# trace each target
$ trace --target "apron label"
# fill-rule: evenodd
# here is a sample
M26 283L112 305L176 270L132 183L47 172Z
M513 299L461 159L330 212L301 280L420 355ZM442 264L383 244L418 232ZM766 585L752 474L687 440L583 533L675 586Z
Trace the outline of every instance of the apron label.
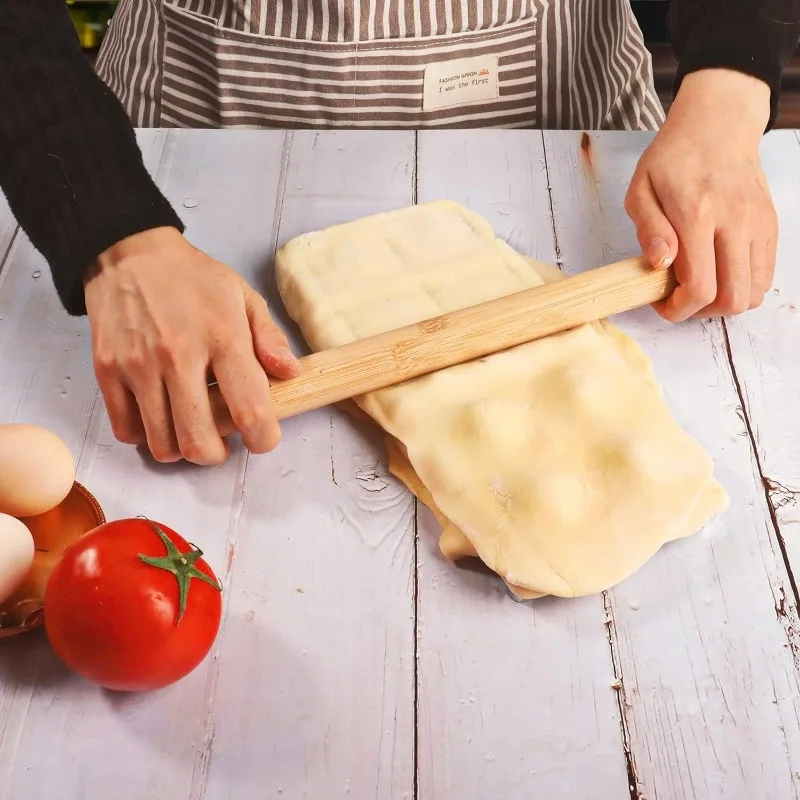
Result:
M498 57L495 55L470 58L427 64L424 72L423 93L423 111L447 108L498 98Z

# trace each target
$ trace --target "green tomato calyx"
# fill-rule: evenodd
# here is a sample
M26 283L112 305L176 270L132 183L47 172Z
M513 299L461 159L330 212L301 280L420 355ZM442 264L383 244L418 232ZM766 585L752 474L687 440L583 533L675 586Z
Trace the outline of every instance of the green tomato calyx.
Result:
M176 621L176 626L180 623L185 613L190 583L193 578L199 579L214 587L217 591L221 591L221 585L195 566L196 561L203 556L203 551L191 544L194 549L183 554L157 523L147 520L166 548L167 556L156 557L138 554L140 560L149 565L172 573L177 579L179 590L179 611Z

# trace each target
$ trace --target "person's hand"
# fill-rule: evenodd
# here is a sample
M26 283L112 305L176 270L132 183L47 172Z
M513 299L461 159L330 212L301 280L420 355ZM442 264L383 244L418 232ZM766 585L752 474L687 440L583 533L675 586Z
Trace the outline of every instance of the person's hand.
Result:
M154 458L164 463L183 459L206 466L224 461L229 451L214 422L208 391L209 382L215 380L248 449L256 454L272 450L280 441L280 430L271 405L267 373L278 378L294 377L299 368L282 330L271 320L265 300L231 269L196 249L174 228L158 228L125 239L100 255L85 280L85 297L92 333L94 368L116 439L131 444L147 444Z
M763 81L725 69L708 69L689 74L684 79L666 121L638 163L625 200L625 208L636 227L639 244L655 268L673 264L678 285L669 298L654 307L666 319L677 323L693 316L709 317L736 314L760 305L773 280L778 228L777 218L759 158L759 145L770 114L770 89Z

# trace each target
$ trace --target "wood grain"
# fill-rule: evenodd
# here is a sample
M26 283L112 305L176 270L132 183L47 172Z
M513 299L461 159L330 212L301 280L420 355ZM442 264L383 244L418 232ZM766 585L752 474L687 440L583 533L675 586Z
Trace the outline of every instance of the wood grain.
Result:
M286 422L282 446L268 457L250 457L232 527L236 531L225 621L214 654L213 712L204 729L214 742L196 773L192 798L371 798L393 800L414 796L414 602L413 597L414 501L386 471L381 444L333 408ZM278 242L282 243L300 232L409 204L412 200L413 134L364 132L323 135L305 132L293 134L285 158ZM287 320L275 293L271 295L274 315L283 323ZM258 237L256 225L246 225L240 236ZM274 245L264 236L260 244L266 252ZM301 343L292 327L293 342L299 351Z
M790 133L774 133L764 141L764 160L782 224L776 288L760 311L727 321L670 326L646 308L616 319L649 353L676 417L713 455L734 503L725 515L695 537L667 546L639 572L604 597L513 603L495 576L454 566L440 558L434 521L386 471L380 440L330 407L285 422L283 445L270 456L252 457L238 447L222 468L161 467L113 439L93 378L88 325L63 313L44 262L0 207L0 365L0 420L44 423L65 439L79 461L79 478L96 494L110 518L146 513L181 531L201 546L225 583L225 620L213 653L191 676L165 691L139 697L107 694L68 674L52 654L41 632L0 642L0 800L118 800L353 798L459 800L530 797L558 798L705 800L800 797L800 629L790 567L797 563L798 419L798 283L800 146ZM274 314L301 353L301 343L275 295L270 262L275 246L305 231L421 201L448 196L489 218L497 233L520 251L573 273L633 256L638 248L621 200L648 135L591 133L589 148L580 148L580 134L502 131L429 132L419 135L399 132L145 131L139 135L146 163L183 217L192 243L229 263L271 298Z
M127 800L188 798L210 748L212 730L205 723L213 714L213 660L208 660L182 682L154 695L122 696L105 693L67 673L44 648L38 673L19 677L30 682L29 704L24 713L14 711L19 722L18 744L13 748L0 745L0 765L7 763L6 781L0 781L8 800L61 796L85 800L107 800L110 794ZM145 514L180 531L203 549L210 564L224 579L229 537L234 536L235 513L239 507L246 454L238 450L223 467L205 470L188 465L160 466L114 439L93 383L86 321L66 318L49 288L44 270L41 279L10 302L21 311L16 322L33 350L26 358L23 339L9 355L19 375L17 395L24 415L53 426L79 455L79 479L94 492L110 519ZM246 277L256 282L269 258L269 245L261 241L261 225L275 212L283 138L280 133L224 133L180 132L143 134L152 171L186 222L189 239L235 266ZM30 264L16 259L9 277L27 288L31 286ZM13 649L5 648L3 668L22 670ZM71 377L64 397L57 383ZM233 201L240 196L248 201L237 208Z
M800 687L794 653L798 627L796 606L772 522L727 357L724 332L718 321L673 326L662 321L651 309L622 314L616 321L648 351L676 419L713 454L719 478L733 498L730 509L700 534L667 546L636 574L607 594L611 640L621 686L620 705L624 715L629 766L637 781L637 797L718 800L751 797L796 797L800 788ZM558 245L568 272L572 273L633 254L637 249L635 232L622 207L623 196L639 155L651 138L644 134L591 134L588 148L580 146L580 133L546 133L545 138Z
M528 289L309 355L301 358L301 374L294 378L272 383L271 400L276 417L281 420L494 353L624 311L646 305L668 297L675 285L673 270L654 270L646 259L640 256L588 271L556 283ZM215 422L223 437L236 430L218 387L213 385L209 392Z
M502 800L539 797L553 800L592 796L593 800L617 800L628 796L619 717L602 597L563 602L548 598L531 605L514 603L495 575L459 569L443 559L437 548L438 526L424 507L420 506L418 588L419 798ZM542 140L540 133L476 131L460 140L441 132L420 134L418 172L419 202L451 197L486 216L497 232L527 255L551 263L556 261Z
M779 217L780 230L774 284L760 309L725 321L739 386L751 423L750 432L756 444L760 469L769 502L782 536L782 542L795 578L800 574L800 228L797 223L800 218L800 147L795 131L777 131L766 136L762 148L762 160Z
M102 694L87 688L81 681L67 674L48 646L42 630L28 636L5 639L0 647L0 799L11 800L21 797L34 799L56 796L107 798L109 776L103 761L110 743L132 755L133 761L126 762L133 773L136 758L148 762L149 748L137 747L137 736L125 737L128 726L120 726L113 707ZM0 281L0 358L4 370L0 399L0 422L23 421L46 425L66 442L78 461L81 479L93 414L100 413L92 369L87 320L67 316L53 290L49 269L24 236L18 236ZM146 165L154 171L162 155L165 137L149 132L139 137ZM84 776L79 764L96 756L101 767ZM110 498L101 489L97 498L106 507ZM116 730L110 742L105 735Z

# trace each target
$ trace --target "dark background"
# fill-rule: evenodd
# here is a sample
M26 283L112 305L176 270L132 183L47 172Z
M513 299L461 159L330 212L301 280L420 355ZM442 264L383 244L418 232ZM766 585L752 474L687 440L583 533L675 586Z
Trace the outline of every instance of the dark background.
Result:
M666 19L667 0L631 0L631 5L644 35L645 41L653 57L654 80L656 89L663 105L667 110L671 102L671 89L676 67L676 63L670 47ZM781 91L780 110L775 127L780 128L800 128L800 55L796 54L787 67L783 77Z

